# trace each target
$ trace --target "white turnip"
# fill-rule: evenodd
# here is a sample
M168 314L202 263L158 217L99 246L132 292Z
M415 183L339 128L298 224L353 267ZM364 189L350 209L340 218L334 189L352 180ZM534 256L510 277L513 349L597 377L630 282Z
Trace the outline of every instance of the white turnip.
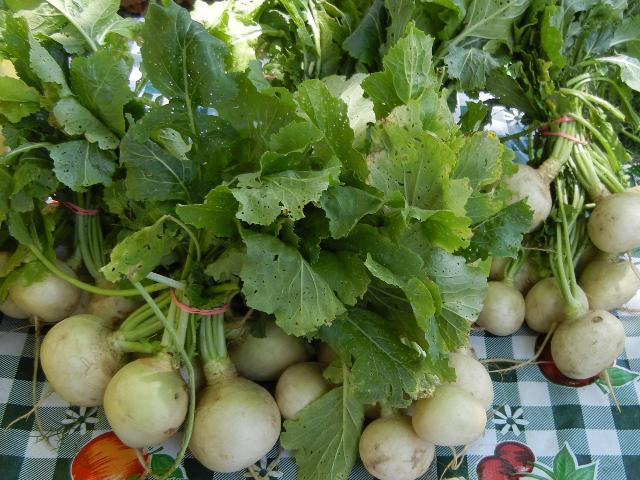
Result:
M476 441L483 435L487 420L486 412L481 402L472 395L455 384L444 384L436 388L432 397L419 400L414 404L412 420L413 429L422 439L441 446L448 446L465 445Z
M126 297L112 296L105 296L93 294L89 297L87 308L87 313L97 315L107 319L116 324L123 320L138 307L140 306L140 302ZM100 286L104 289L104 284Z
M449 353L449 365L456 370L456 380L455 384L479 400L483 407L487 409L492 406L494 397L493 386L491 378L485 367L477 360L470 356L458 353Z
M295 417L298 412L328 391L330 387L328 383L321 374L325 368L323 364L315 362L302 362L304 363L295 364L287 368L280 377L277 383L275 393L275 398L283 419L289 419Z
M526 198L527 205L533 210L532 222L530 231L535 230L549 216L552 206L552 200L549 187L551 179L547 180L539 171L526 165L519 164L517 172L512 176L506 179L505 183L512 193L510 204Z
M12 301L10 297L7 297L4 302L0 302L0 312L12 318L17 319L25 319L29 317L29 314L25 312L21 309ZM0 252L0 270L4 267L9 260L11 256L11 254L7 252Z
M165 352L154 356L137 359L121 368L113 377L107 386L104 396L104 411L110 426L123 443L133 448L140 448L163 443L176 433L186 418L188 406L188 395L186 385L179 373L174 367L171 356Z
M544 333L548 332L553 324L562 322L566 317L566 311L565 302L558 284L555 278L550 277L537 282L529 291L525 299L526 310L525 315L525 320L529 328L537 332ZM576 299L584 311L588 310L589 305L587 297L582 289L578 288L576 292Z
M633 191L622 192L606 196L598 199L595 207L588 221L588 233L591 240L596 247L602 251L614 254L630 251L640 246L640 193Z
M575 379L586 379L597 375L605 369L610 367L620 353L624 350L625 334L622 323L612 314L604 310L594 310L586 313L573 320L568 320L561 323L555 332L551 340L551 355L557 367L565 376Z
M608 259L598 258L587 264L580 277L579 284L585 292L591 309L611 310L619 308L633 298L640 287L640 279L635 269L628 261L621 259Z
M78 315L66 319L56 324L46 335L42 343L40 355L42 367L46 377L55 392L66 401L73 405L90 407L101 405L108 382L124 363L125 355L114 342L111 322L95 315Z
M42 321L51 323L60 321L73 313L81 299L81 290L50 272L46 272L42 278L32 283L28 283L23 279L19 279L16 284L12 286L9 292L9 296L16 306L30 316L36 316ZM69 276L77 277L73 271L62 262L57 262L57 267Z
M433 444L422 439L413 431L410 417L394 414L373 421L363 431L359 444L359 453L363 464L370 474L381 480L413 480L422 476L428 469L434 457L435 448Z
M507 282L498 282L490 281L487 285L487 294L485 299L483 308L476 322L478 326L482 327L487 331L495 335L504 336L512 334L518 330L522 325L524 321L525 311L525 302L521 293Z
M266 322L265 335L262 339L249 334L238 344L231 348L229 354L240 375L255 381L275 381L285 369L291 365L306 361L309 355L307 350L301 340L293 336L287 334L273 322Z

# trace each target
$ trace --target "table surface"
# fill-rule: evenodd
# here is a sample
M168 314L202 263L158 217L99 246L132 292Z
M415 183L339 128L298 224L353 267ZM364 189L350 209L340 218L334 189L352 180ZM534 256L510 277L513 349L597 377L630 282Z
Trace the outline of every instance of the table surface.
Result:
M493 374L495 399L484 436L470 447L459 469L445 473L444 478L462 478L466 480L500 480L512 478L499 471L510 452L533 455L537 466L529 478L563 480L640 480L640 384L634 371L640 371L640 315L618 312L627 333L625 353L618 359L615 370L611 372L621 412L617 411L605 386L600 382L577 388L551 383L535 364L508 373ZM33 407L33 387L32 381L34 337L23 322L4 318L0 322L0 480L131 480L140 468L133 452L119 444L109 429L102 410L71 407L51 392L43 377L38 378L35 394L40 401L39 414L41 426L53 448L43 441L32 415L22 419ZM295 464L286 453L276 447L251 470L230 474L211 474L189 456L174 477L192 480L226 480L246 478L271 479L296 479ZM479 357L527 359L533 355L536 337L530 330L524 328L511 337L496 337L474 332L471 339ZM168 468L177 449L176 441L149 450L150 465L157 469ZM449 448L436 449L437 458L422 480L438 480L452 457ZM359 464L349 478L359 480L373 478ZM83 466L88 459L101 466L89 474ZM640 307L640 295L626 306L630 309ZM112 476L114 469L121 473Z

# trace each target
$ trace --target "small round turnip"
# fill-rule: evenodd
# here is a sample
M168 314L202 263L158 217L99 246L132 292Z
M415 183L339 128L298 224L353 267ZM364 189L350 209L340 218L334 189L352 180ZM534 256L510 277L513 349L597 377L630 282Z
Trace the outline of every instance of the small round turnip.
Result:
M486 412L481 402L472 395L455 384L445 384L437 387L432 397L419 400L414 404L412 420L413 429L422 439L441 446L448 446L465 445L476 441L483 435L487 420Z
M328 391L330 387L328 383L321 374L325 368L323 364L315 362L306 362L295 364L287 368L280 377L277 383L275 393L275 398L283 418L286 419L294 418L298 412Z
M63 399L73 405L89 407L101 405L108 382L124 363L125 356L112 341L112 327L110 322L100 317L86 314L70 317L58 323L46 334L42 343L40 355L42 367L46 377L55 392Z
M533 210L532 224L530 230L531 231L539 227L550 214L552 206L552 200L549 187L549 183L544 179L536 169L522 164L518 164L518 171L512 176L506 179L506 184L512 193L510 204L526 198L527 205Z
M496 282L490 281L487 285L487 294L485 299L483 308L476 323L492 334L502 336L510 335L516 332L522 325L524 321L525 311L525 302L521 293L512 286L504 282Z
M273 322L266 322L265 338L259 338L249 334L241 343L232 347L229 354L240 375L255 381L275 381L287 367L296 363L305 362L308 358L308 352L301 340L293 336L287 334Z
M20 280L11 288L9 294L11 299L17 307L31 316L36 316L42 321L51 323L60 321L73 313L81 298L81 293L78 288L50 272L46 272L42 278L32 283ZM57 262L57 267L68 275L76 277L74 272L62 262Z
M628 261L621 259L604 259L598 258L590 262L585 268L578 282L585 292L591 309L613 310L619 308L632 299L640 287L640 280L632 265Z
M449 353L449 365L456 370L456 380L455 384L472 395L479 401L486 410L492 406L494 397L493 386L491 378L485 367L477 360L469 356L458 353Z
M435 448L433 444L422 439L413 431L410 417L395 414L375 420L364 429L359 444L359 452L362 462L369 473L380 480L413 480L422 476L428 469L434 457Z
M620 353L624 350L625 334L622 323L612 314L604 310L592 310L574 320L568 320L561 323L555 332L551 340L551 354L557 368L566 376L573 379L586 379L597 375L605 369L610 367Z
M549 277L536 283L527 294L525 301L526 309L525 316L525 320L528 326L533 330L537 332L544 333L548 332L553 324L562 322L566 317L566 312L565 303L559 286L555 278ZM589 307L587 297L582 289L578 288L576 299L582 307L583 311L587 311Z
M164 352L155 356L137 359L121 368L113 377L107 386L104 397L104 411L110 426L123 443L133 448L140 448L163 443L176 433L186 418L188 406L188 396L186 384L174 367L171 356Z
M588 233L591 240L596 247L602 251L614 254L630 251L640 246L640 193L631 191L616 193L599 199L588 221Z

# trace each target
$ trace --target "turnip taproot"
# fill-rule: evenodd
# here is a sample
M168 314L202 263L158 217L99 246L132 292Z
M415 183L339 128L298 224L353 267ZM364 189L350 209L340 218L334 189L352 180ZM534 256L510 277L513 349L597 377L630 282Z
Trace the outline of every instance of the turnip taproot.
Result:
M435 449L433 444L420 438L413 430L410 418L399 414L392 414L373 421L364 429L359 442L359 453L363 464L369 473L380 480L413 480L422 476L428 469L433 460Z
M299 411L328 391L330 387L328 383L321 374L325 368L323 364L315 362L302 362L304 363L295 364L287 368L280 377L277 383L275 393L275 398L283 419L289 419L295 417Z

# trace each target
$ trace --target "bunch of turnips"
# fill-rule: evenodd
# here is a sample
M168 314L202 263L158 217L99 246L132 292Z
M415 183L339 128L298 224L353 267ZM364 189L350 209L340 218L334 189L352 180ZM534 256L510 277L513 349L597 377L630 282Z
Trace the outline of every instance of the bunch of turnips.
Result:
M627 303L640 287L640 275L630 259L640 242L640 195L631 188L639 136L636 65L638 7L585 2L567 9L527 0L452 2L369 2L245 1L196 2L191 13L170 1L152 3L143 21L118 17L118 1L62 3L51 0L24 2L4 1L0 10L0 55L2 63L0 117L6 147L0 161L0 311L45 333L36 355L53 391L72 406L103 406L111 428L125 445L143 450L180 435L180 448L170 474L188 451L206 468L220 473L244 470L266 455L278 441L295 457L300 480L346 479L359 457L369 473L382 480L411 480L421 477L433 463L436 446L452 447L455 459L483 435L493 401L492 379L469 345L469 330L479 327L494 335L511 335L525 324L543 336L561 373L576 380L604 374L624 348L624 325L608 311ZM502 137L487 127L493 106L518 109L525 130ZM528 164L518 163L511 145L527 152ZM493 94L487 102L473 101L481 90ZM473 99L457 106L461 91Z

